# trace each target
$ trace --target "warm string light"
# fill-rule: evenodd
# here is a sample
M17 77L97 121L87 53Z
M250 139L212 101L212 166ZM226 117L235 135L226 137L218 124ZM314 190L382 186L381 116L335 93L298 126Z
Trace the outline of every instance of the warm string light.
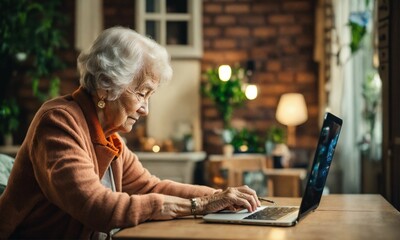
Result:
M228 65L220 65L218 69L218 74L221 81L229 81L231 77L232 73L232 70L230 66ZM244 89L245 95L248 100L254 100L258 95L258 89L256 85L254 84L245 84ZM248 71L247 76L247 81L249 82L252 71Z
M155 145L152 147L152 151L156 153L160 152L161 148L159 147L161 146Z
M228 65L221 65L218 69L218 74L221 81L226 81L230 80L232 72L232 70L230 66Z
M258 93L258 89L256 85L252 84L248 84L245 91L245 96L246 94L247 99L251 100L255 100L253 99L257 98Z

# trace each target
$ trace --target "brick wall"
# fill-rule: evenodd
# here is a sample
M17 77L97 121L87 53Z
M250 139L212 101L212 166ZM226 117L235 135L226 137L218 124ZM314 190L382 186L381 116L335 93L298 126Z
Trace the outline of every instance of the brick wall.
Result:
M135 1L129 0L122 0L114 1L105 0L103 3L103 12L104 16L103 20L104 28L107 28L115 26L122 26L131 28L135 30Z
M225 1L203 0L203 27L204 55L202 61L202 71L223 64L232 64L239 63L244 67L246 61L250 59L255 60L256 68L251 80L258 85L259 95L255 100L247 102L244 107L234 111L234 118L245 120L248 128L256 131L261 135L265 134L266 129L272 124L276 124L275 115L276 108L280 95L287 92L299 92L304 94L308 108L309 120L297 128L298 146L305 148L314 148L318 130L318 92L317 67L313 59L314 33L314 0L284 0L280 1L272 0L251 0ZM221 153L222 142L220 136L216 135L215 130L222 127L222 123L215 108L210 100L202 98L203 147L209 153Z
M259 95L257 99L247 102L245 106L235 111L234 117L245 120L250 127L264 134L267 127L276 122L274 116L279 97L282 93L296 91L304 94L308 105L309 119L306 123L297 128L298 143L304 147L314 146L317 132L316 126L318 122L317 69L313 60L314 29L314 0L308 0L240 0L234 1L222 0L218 1L210 0L203 0L203 29L204 55L202 61L202 70L224 64L245 63L249 58L256 61L256 69L252 79L259 87ZM67 68L60 72L61 84L61 94L69 93L78 86L79 77L76 68L76 59L79 53L73 50L74 42L74 1L64 1L63 7L70 20L68 28L67 38L70 45L70 49L61 53L67 64ZM214 129L223 127L217 112L209 100L202 98L203 149L210 153L220 153L222 144L220 137L214 133ZM120 0L118 1L104 1L104 28L119 25L134 28L135 8L134 0ZM32 118L41 103L32 96L30 81L23 78L18 91L19 100L23 108L22 125L17 137L17 142L21 142Z

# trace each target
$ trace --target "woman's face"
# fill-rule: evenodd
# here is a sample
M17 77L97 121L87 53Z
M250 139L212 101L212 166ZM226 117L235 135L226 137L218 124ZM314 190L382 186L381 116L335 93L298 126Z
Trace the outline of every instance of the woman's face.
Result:
M140 117L148 115L148 102L150 97L154 92L158 86L158 81L151 78L146 78L146 80L138 86L133 85L129 87L122 94L119 98L114 101L107 101L103 113L100 121L104 131L106 137L116 132L126 133L131 131L134 124L138 121Z

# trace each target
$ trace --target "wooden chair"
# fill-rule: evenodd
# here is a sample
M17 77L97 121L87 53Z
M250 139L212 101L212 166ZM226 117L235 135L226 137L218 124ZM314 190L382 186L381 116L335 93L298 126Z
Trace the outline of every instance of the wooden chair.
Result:
M280 169L276 169L272 168L272 161L263 155L258 154L238 155L240 154L230 157L226 157L222 155L210 155L208 162L208 172L211 186L224 189L224 188L229 187L240 186L247 183L243 177L245 174L261 172L265 175L265 184L264 182L265 190L266 196L293 197L301 197L302 193L302 183L306 175L306 169L292 169L288 168Z
M264 173L273 184L273 195L269 196L282 197L301 197L303 193L303 182L308 172L304 169L294 168L283 168L281 169L264 169Z
M273 185L271 181L265 175L264 171L267 167L268 164L264 155L254 154L255 155L248 154L250 155L240 155L229 157L219 156L211 156L209 160L212 167L208 169L210 170L211 174L217 182L221 183L220 187L224 188L227 187L240 186L245 184L249 185L257 190L261 193L268 193L269 196L273 190ZM251 186L251 185L256 183L257 187ZM264 175L260 180L260 174ZM246 175L246 179L242 177ZM259 189L263 187L266 189ZM245 180L249 180L250 178L250 182ZM261 183L260 181L264 181Z

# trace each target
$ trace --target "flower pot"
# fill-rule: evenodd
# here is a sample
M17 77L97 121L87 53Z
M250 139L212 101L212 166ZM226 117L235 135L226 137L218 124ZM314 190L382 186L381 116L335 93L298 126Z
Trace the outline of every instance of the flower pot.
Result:
M223 155L227 157L232 157L234 152L234 147L230 144L225 144L223 147Z
M282 167L285 168L290 166L291 154L289 149L287 145L283 143L279 144L276 144L272 154L273 156L274 162L274 166L275 168L275 163L278 167ZM277 158L276 160L274 159Z

